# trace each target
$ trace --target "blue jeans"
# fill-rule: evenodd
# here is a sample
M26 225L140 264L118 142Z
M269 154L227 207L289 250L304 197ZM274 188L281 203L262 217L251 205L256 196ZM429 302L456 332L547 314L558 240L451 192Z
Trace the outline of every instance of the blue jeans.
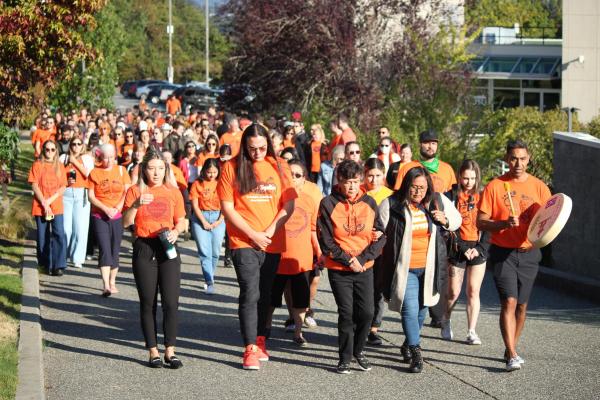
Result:
M64 209L64 229L67 240L67 258L78 264L84 264L87 246L90 217L90 203L87 197L86 189L82 188L67 188L64 193L63 199Z
M45 267L50 272L57 269L64 269L66 266L66 237L64 232L63 215L55 215L53 220L47 222L44 216L36 216L35 218L37 229L37 255L38 265Z
M191 224L194 239L196 243L204 278L206 284L213 284L221 247L225 233L225 222L221 222L217 227L210 231L205 230L196 215L192 213ZM211 224L218 220L221 214L220 211L202 211L203 217Z
M425 272L425 267L418 269L413 269L409 270L404 298L401 313L403 330L406 338L404 344L411 346L415 346L420 345L420 333L427 313L428 307L423 305L423 287Z

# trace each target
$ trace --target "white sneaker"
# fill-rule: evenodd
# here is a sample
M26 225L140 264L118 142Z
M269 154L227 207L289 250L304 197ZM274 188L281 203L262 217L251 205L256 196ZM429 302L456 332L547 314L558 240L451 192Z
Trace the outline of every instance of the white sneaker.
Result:
M73 263L73 267L78 269L82 269L83 268L82 263Z
M209 284L206 289L206 294L209 295L214 295L216 292L215 285L213 284Z
M304 325L309 328L313 328L317 327L317 323L314 319L314 318L310 316L306 316L304 320Z
M446 321L442 321L441 336L444 340L452 340L453 338L453 334L451 326L451 321L449 320L444 320Z
M466 340L469 345L480 345L482 344L481 340L477 334L474 330L470 330L468 333L467 338Z
M523 365L525 362L525 360L518 355L515 358L518 360L521 365Z
M516 357L512 358L506 363L506 370L510 372L513 371L522 369L521 368L521 363L520 363L518 358Z

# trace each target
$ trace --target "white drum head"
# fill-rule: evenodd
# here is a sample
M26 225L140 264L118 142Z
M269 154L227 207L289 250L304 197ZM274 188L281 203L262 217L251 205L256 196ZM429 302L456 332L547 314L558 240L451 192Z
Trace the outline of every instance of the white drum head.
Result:
M559 193L554 195L537 211L530 224L527 236L529 240L535 248L541 248L553 241L562 230L567 222L572 209L572 199L565 194Z

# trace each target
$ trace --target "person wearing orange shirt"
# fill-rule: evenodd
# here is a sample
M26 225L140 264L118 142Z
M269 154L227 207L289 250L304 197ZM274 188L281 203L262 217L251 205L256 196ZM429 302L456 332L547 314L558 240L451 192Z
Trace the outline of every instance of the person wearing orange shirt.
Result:
M239 129L239 125L237 117L231 117L227 123L228 131L222 135L220 139L220 147L227 143L231 148L232 152L232 156L235 157L238 155L240 148L240 144L242 136L242 133Z
M182 106L180 101L177 97L173 95L169 95L169 96L166 102L166 108L167 114L172 115L170 116L175 116L182 112Z
M337 119L337 124L339 128L342 132L340 137L339 144L345 145L350 142L356 142L357 139L355 134L349 125L349 119L347 115L340 113Z
M219 159L220 155L219 150L220 150L218 137L214 134L210 134L207 138L202 149L198 154L196 162L196 166L199 172L200 172L203 166L207 159L212 158Z
M41 147L42 154L33 164L29 173L28 182L32 184L34 195L32 205L32 215L35 219L37 231L37 255L38 265L43 267L50 274L61 277L66 266L67 239L64 232L63 205L63 194L67 185L65 167L59 162L58 148L55 142L51 140L46 140Z
M164 364L171 369L177 369L183 366L181 361L175 354L175 350L177 331L181 273L181 260L176 247L177 238L185 228L185 213L182 196L170 177L169 164L156 149L152 148L145 155L141 165L141 176L137 184L129 188L126 194L123 207L124 213L123 222L124 228L134 225L136 238L133 245L132 268L140 302L140 319L146 347L149 352L148 367L159 368L163 366L159 354L157 343L156 313L158 292L160 294L163 313L164 343Z
M386 178L386 182L388 187L393 188L395 185L399 169L406 164L412 161L412 150L410 144L405 143L401 145L400 144L399 149L400 161L392 163L389 167L387 171Z
M275 308L282 306L282 296L289 281L290 295L290 301L285 297L294 322L294 343L302 348L308 345L302 334L302 328L310 302L311 292L310 281L311 271L315 268L314 259L320 260L322 255L316 234L316 224L318 209L322 196L315 184L306 180L307 170L300 160L295 159L288 162L291 171L292 181L298 195L292 215L285 224L286 240L286 249L282 254L276 276L273 284L271 302L267 325L269 332L272 324L272 318Z
M219 198L216 192L220 171L220 162L218 158L207 158L197 179L192 185L190 191L190 198L192 206L191 227L196 244L205 283L206 294L215 294L215 286L214 279L221 248L225 234L225 225Z
M453 340L453 333L450 320L453 309L460 295L464 277L467 276L467 305L466 309L468 326L466 343L473 345L481 345L481 340L475 331L480 308L480 302L479 293L485 273L487 241L488 233L479 231L476 225L481 183L481 174L479 166L474 160L466 159L459 169L459 185L447 194L463 217L459 231L455 233L455 241L449 246L448 285L448 295L446 303L446 309L442 323L441 335L444 340Z
M60 156L60 161L64 165L66 172L66 176L68 185L64 193L64 229L67 240L67 260L72 260L74 268L81 268L85 260L86 251L90 218L90 205L87 194L88 182L88 178L89 174L94 167L94 158L85 151L83 142L78 136L70 140L68 152Z
M305 147L305 155L306 165L309 170L308 178L312 183L317 183L320 171L321 171L321 163L328 159L327 146L323 129L320 124L313 124L310 129L311 136L311 140Z
M42 144L48 140L55 140L55 135L52 130L54 122L53 118L47 118L41 121L41 127L36 129L33 133L31 140L34 148L34 157L37 158L42 155Z
M421 161L411 161L405 164L399 169L394 188L394 190L398 190L401 185L405 174L412 168L419 166L424 166L431 175L432 180L435 192L443 193L451 190L452 186L457 183L456 177L453 168L449 164L442 161L437 157L439 140L437 134L434 130L430 129L420 133L419 136Z
M518 139L509 141L506 148L505 160L508 164L510 170L505 174L492 180L486 187L481 197L477 219L477 227L481 230L491 232L488 262L493 272L494 279L501 303L500 328L506 349L504 354L507 371L519 370L523 361L516 350L525 322L528 302L539 267L541 253L539 249L533 248L526 235L531 221L537 211L551 196L550 190L542 181L526 172L530 161L530 153L526 143ZM510 185L510 193L507 193L506 184ZM510 201L512 197L513 212Z
M387 241L377 266L379 270L376 284L381 290L388 303L389 310L399 312L405 337L401 352L405 362L410 361L409 372L420 373L424 367L420 344L421 340L420 334L427 312L427 308L440 302L440 293L445 287L447 262L446 243L441 234L443 230L452 231L458 229L461 223L461 216L447 197L435 192L429 172L423 167L415 167L408 171L399 190L382 202L379 208L387 237Z
M384 230L379 217L379 211L374 199L361 190L364 174L362 165L352 160L344 160L336 167L337 183L332 194L324 198L320 204L317 225L317 235L324 257L324 264L328 271L329 281L338 309L338 350L339 362L336 371L341 374L350 374L350 362L355 358L361 371L371 370L371 365L363 351L373 316L373 268L374 261L379 255L385 242Z
M101 164L92 170L89 176L89 189L88 194L92 207L92 225L99 248L99 255L98 262L103 283L103 296L107 297L118 292L116 285L116 281L119 265L119 255L123 232L122 217L121 213L125 197L125 194L131 183L129 176L125 168L116 164L116 153L113 144L102 144L96 151Z
M281 254L286 248L286 241L284 225L294 210L294 200L298 197L292 183L289 168L286 162L276 157L271 142L268 131L264 126L254 123L245 130L242 136L239 155L225 164L217 188L218 194L221 200L221 208L226 220L232 257L240 289L239 302L239 315L242 335L245 348L243 359L243 369L256 370L260 368L260 361L266 361L270 358L266 348L266 321L271 298L271 289Z

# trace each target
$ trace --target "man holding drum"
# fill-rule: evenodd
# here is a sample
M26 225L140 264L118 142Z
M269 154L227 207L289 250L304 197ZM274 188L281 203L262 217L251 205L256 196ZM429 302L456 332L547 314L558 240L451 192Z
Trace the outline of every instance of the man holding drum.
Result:
M517 353L516 348L525 322L527 305L538 270L541 253L539 249L533 247L527 236L528 228L536 212L551 196L550 190L542 181L526 172L530 159L530 154L526 143L518 139L508 141L505 159L509 166L509 171L489 183L482 194L477 223L478 229L491 232L491 246L489 252L488 264L492 269L495 282L501 302L500 327L506 350L504 355L507 371L519 370L524 361Z

